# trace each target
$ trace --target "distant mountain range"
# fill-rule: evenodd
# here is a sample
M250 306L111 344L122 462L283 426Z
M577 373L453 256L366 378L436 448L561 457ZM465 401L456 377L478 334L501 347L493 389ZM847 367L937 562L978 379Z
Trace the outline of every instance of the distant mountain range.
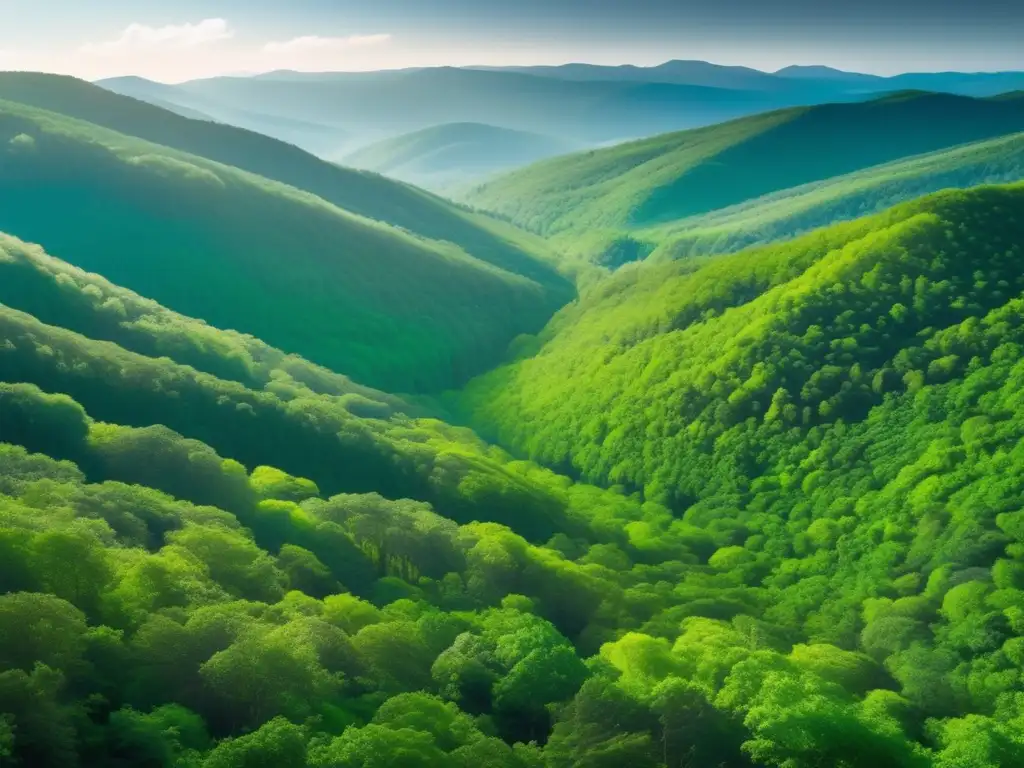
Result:
M772 73L747 67L718 65L703 61L674 60L652 67L624 66L606 66L574 63L565 65L503 68L480 68L492 72L514 72L574 81L616 81L649 82L807 95L814 92L836 96L865 92L874 93L912 89L929 90L977 96L993 95L1024 87L1024 72L965 73L961 72L907 73L889 77L840 70L825 66L789 66Z
M567 64L562 66L433 68L362 72L271 72L253 76L219 77L169 85L134 77L100 80L101 87L192 117L202 117L271 135L336 162L367 145L444 124L475 123L551 136L578 145L598 145L707 125L776 108L865 99L890 91L926 90L987 97L1024 88L1024 72L972 73L911 73L890 77L842 71L822 66L792 66L774 72L695 61L671 61L652 67Z

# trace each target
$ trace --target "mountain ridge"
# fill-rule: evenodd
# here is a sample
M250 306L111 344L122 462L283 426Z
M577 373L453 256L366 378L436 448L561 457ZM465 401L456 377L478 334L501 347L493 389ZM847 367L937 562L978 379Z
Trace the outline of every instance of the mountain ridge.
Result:
M405 392L449 386L489 359L500 359L508 342L531 325L538 326L573 294L571 285L542 260L510 248L511 269L470 254L459 246L363 217L306 192L232 167L20 103L0 101L1 229L63 253L73 264L101 274L185 314L261 337L368 384ZM199 283L188 275L204 273ZM211 124L189 121L202 129Z
M602 231L609 237L705 213L789 188L910 156L1024 130L1024 112L1019 101L926 92L901 92L876 96L866 101L791 108L739 119L711 127L662 135L647 139L540 162L489 181L465 193L468 203L501 215L530 230L567 242L582 235L601 246Z

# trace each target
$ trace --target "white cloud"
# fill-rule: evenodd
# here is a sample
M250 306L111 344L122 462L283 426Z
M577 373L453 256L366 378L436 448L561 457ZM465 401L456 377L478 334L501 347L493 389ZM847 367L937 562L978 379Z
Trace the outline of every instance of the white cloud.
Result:
M374 46L388 43L393 37L389 34L374 34L370 35L355 35L344 37L301 36L287 41L266 43L263 50L269 54L303 54L307 53L340 51L355 48Z
M186 49L202 46L232 38L235 34L225 19L211 18L194 23L156 27L135 23L128 26L117 39L100 43L86 45L81 48L82 52L95 55L116 56L157 50L162 51Z

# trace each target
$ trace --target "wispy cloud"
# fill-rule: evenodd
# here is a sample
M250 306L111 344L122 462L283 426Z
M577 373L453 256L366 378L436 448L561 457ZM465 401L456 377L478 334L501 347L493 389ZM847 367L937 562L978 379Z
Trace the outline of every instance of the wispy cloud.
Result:
M195 23L157 27L134 23L123 30L120 36L114 40L86 45L81 48L82 52L95 55L114 56L146 51L188 49L221 41L234 37L234 31L224 18L211 18Z
M305 53L339 51L355 48L374 46L388 43L393 37L389 34L372 34L370 35L355 35L343 37L304 36L295 38L285 41L276 41L267 43L263 48L264 52L271 54L301 54Z

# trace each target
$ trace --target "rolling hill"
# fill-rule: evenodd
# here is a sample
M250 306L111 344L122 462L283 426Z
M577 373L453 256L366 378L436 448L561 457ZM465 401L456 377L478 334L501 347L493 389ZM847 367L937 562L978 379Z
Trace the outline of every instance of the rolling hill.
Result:
M837 222L878 212L895 204L944 189L1013 182L1024 179L1024 134L1019 133L912 157L845 175L788 189L745 203L647 230L641 230L631 234L640 249L654 260L733 252L750 246L788 238Z
M978 99L942 94L912 92L888 96L864 103L829 104L777 111L714 126L556 158L501 176L467 193L466 199L476 206L499 213L519 225L548 236L565 235L566 240L588 237L613 242L617 233L649 227L735 205L770 193L902 158L968 142L1024 130L1024 101L999 99Z
M429 188L467 181L529 164L538 160L572 151L575 147L570 143L548 136L475 123L453 123L433 127L384 140L359 149L341 159L342 164L377 172L395 178Z
M207 482L231 482L218 466L201 469L201 458L172 471L176 450L192 450L179 436L211 445L222 455L250 466L269 465L307 474L327 492L377 492L392 498L414 497L438 503L453 517L502 519L529 535L545 538L561 527L570 532L586 524L545 486L542 472L517 477L510 460L482 445L477 437L432 419L416 419L422 409L393 395L362 386L345 377L273 347L253 336L223 330L179 313L7 235L0 235L0 324L5 342L0 348L0 383L27 384L71 396L94 417L135 429L150 429L150 436L135 435L153 451L146 483L197 502L232 506L222 497L210 496L212 486L188 481L189 472L207 473ZM85 445L70 437L65 444L46 442L61 435L59 413L51 422L40 418L23 433L17 431L16 418L0 418L0 441L30 440L29 445L79 462L95 476L109 477L119 467L116 444L106 456L102 444ZM10 417L4 397L0 392L0 414ZM179 437L151 430L156 426L177 431ZM460 492L459 483L467 477L473 478Z
M536 460L580 474L589 481L643 489L647 497L682 509L709 494L746 492L742 474L769 472L792 436L860 421L890 393L907 393L908 408L919 385L967 375L971 355L982 354L982 347L961 346L956 335L1018 310L1024 279L1019 268L1021 234L1024 230L1024 185L941 192L863 219L826 228L794 240L711 258L630 265L586 294L580 302L563 310L529 348L537 352L477 379L467 390L463 405L483 432Z
M227 125L187 119L138 100L113 93L74 78L34 73L0 73L0 97L85 121L121 133L222 163L310 192L347 211L404 229L427 238L453 243L479 258L544 283L552 281L551 271L537 260L555 263L554 256L541 240L502 222L464 210L422 190L369 173L336 166L294 146L254 132Z
M509 255L503 266L470 254L451 243L430 240L351 213L306 192L214 162L79 121L12 102L0 103L0 228L59 251L75 265L101 274L183 313L258 336L368 384L403 392L449 386L500 357L509 341L532 326L538 328L571 294L571 286L544 264L510 246L497 257ZM212 124L189 121L190 126L208 127Z
M475 380L451 405L517 452L515 457L468 429L417 415L409 400L374 390L250 335L198 320L210 316L339 355L337 361L365 367L373 382L444 386L439 359L466 352L469 367L488 364L473 344L522 325L566 284L513 239L483 255L346 212L324 198L208 158L11 100L0 102L0 228L36 232L52 251L0 234L0 760L34 768L77 766L509 768L627 766L991 768L1024 764L1024 271L1024 185L948 191L784 242L729 255L628 265L566 305L537 337L516 339L517 359ZM260 163L291 156L336 196L382 190L363 204L406 217L405 201L496 238L507 230L398 183L324 167L271 141L213 124L196 126L132 101L92 102L78 107L151 133L168 120L172 139ZM1017 136L889 165L899 195L919 180L1014 163ZM871 170L821 186L817 201L841 214L860 194L889 194ZM789 213L808 209L808 187L786 202Z

